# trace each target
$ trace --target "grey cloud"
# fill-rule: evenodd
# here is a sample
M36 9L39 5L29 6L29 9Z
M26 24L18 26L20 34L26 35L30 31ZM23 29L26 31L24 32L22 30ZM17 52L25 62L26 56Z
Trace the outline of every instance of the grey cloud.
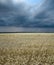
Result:
M30 28L18 27L0 27L0 31L1 33L4 32L34 32L39 33L37 32L44 33L53 33L54 32L54 28Z
M50 27L52 28L53 27L54 28L54 1L53 0L49 0L45 2L45 4L43 4L43 6L41 6L41 8L39 9L39 12L38 12L34 9L34 7L32 7L32 9L34 9L34 11L30 13L31 8L26 8L25 5L22 2L21 4L18 4L18 7L14 6L12 3L8 4L8 6L4 4L0 3L0 26L15 26L15 27L34 27L35 28L35 27L49 27L50 28ZM38 14L37 14L38 13Z

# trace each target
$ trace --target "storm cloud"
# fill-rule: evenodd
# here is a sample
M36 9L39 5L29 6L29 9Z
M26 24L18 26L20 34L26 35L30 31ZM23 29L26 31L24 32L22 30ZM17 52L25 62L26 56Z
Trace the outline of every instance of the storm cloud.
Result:
M13 2L16 0L12 1L14 0L0 0L0 26L8 26L9 28L9 26L13 27L11 26L16 27L22 27L27 28L25 27L30 28L41 28L39 27L44 28L54 28L54 0L42 0L44 1L40 0L42 1L40 3L39 2L37 6L37 4L30 3L32 4L25 2L28 0L19 0L21 1L18 0L18 4L17 1L17 0L16 1L16 3Z

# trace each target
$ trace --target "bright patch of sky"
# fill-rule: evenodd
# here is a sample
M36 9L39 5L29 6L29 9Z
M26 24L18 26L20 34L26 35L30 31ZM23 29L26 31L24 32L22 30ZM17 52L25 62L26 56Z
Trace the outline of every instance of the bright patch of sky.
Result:
M12 0L14 4L21 3L23 2L28 4L29 5L36 5L34 4L38 5L44 1L41 0Z
M26 1L24 0L12 0L13 3L16 4Z
M26 0L28 4L32 5L37 4L38 5L43 1L41 0Z

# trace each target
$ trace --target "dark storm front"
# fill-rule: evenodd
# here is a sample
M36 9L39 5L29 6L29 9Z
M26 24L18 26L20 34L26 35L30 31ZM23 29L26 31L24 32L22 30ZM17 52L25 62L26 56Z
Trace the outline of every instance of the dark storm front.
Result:
M0 0L0 32L54 32L54 1L52 0Z

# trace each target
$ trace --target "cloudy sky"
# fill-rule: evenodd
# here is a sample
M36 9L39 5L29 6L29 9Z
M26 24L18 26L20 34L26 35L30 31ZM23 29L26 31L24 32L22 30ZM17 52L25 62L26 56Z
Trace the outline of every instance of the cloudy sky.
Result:
M7 32L17 32L15 31L19 32L17 31L21 32L26 30L27 28L27 31L26 32L30 30L31 33L33 30L33 33L35 29L36 31L38 27L39 28L37 32L41 32L40 31L44 32L48 31L49 33L49 31L54 32L54 0L0 0L0 32L3 32L1 31L5 32L9 31Z

